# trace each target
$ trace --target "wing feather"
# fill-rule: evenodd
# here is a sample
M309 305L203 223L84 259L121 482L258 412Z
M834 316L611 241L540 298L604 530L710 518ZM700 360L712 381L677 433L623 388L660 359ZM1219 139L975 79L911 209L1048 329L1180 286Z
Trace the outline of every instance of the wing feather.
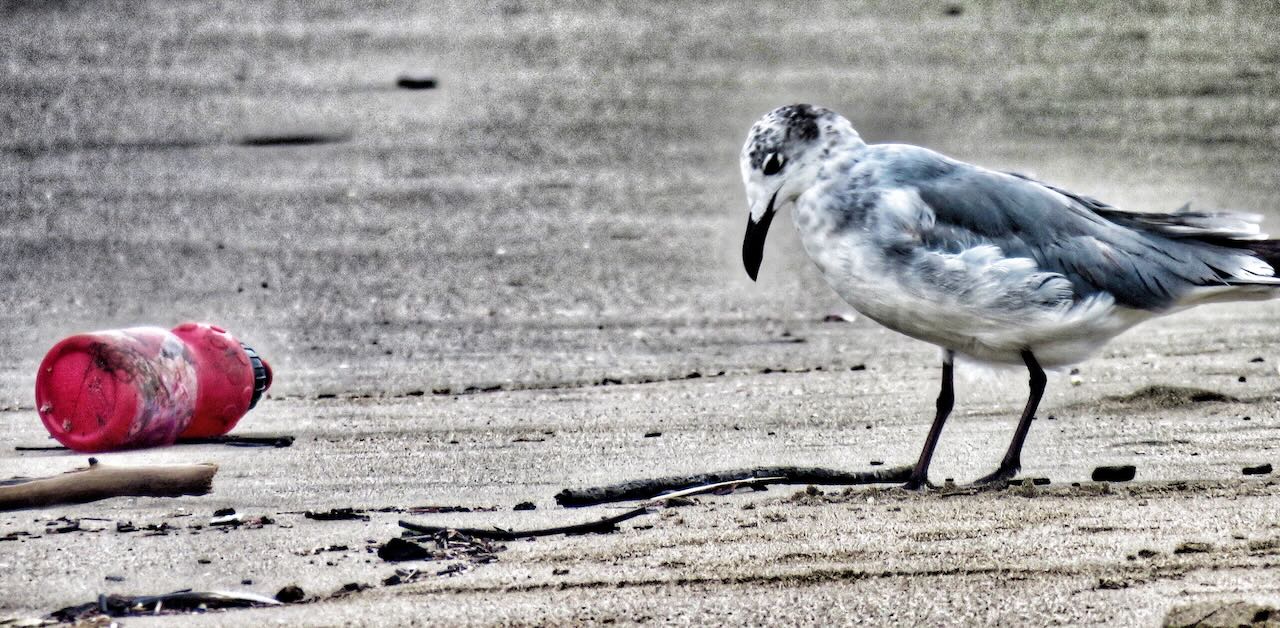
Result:
M1244 242L1261 236L1254 215L1187 212L1163 214L1143 214L1122 211L1104 203L1021 176L997 172L954 161L925 149L894 147L889 173L903 188L913 189L932 213L934 223L920 235L920 244L933 250L959 253L974 246L989 245L999 248L1006 257L1030 257L1042 271L1060 274L1071 282L1077 302L1107 292L1119 304L1145 310L1164 310L1192 297L1197 288L1278 283L1272 268L1247 249Z

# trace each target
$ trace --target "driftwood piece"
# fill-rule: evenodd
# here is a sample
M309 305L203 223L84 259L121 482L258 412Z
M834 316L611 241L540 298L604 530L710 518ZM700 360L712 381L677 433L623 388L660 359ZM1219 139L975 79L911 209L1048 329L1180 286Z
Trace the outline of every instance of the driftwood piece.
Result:
M498 529L445 527L441 526L428 526L401 520L398 524L413 534L410 536L433 535L450 530L472 537L494 540L512 540L524 538L565 534L610 533L616 530L616 524L648 513L650 508L668 500L745 486L758 485L783 478L777 477L759 477L719 482L692 487L652 499L635 508L617 515L583 523L564 526L517 531Z
M631 481L613 485L580 489L565 489L555 495L556 503L566 507L578 507L613 502L651 498L665 492L727 481L769 477L768 481L751 482L758 485L778 484L851 485L906 482L912 469L907 466L880 469L869 471L852 472L816 467L775 466L735 470L687 476L677 476Z
M120 466L99 464L95 458L89 458L89 468L82 468L55 476L21 481L0 487L0 511L38 508L51 505L82 503L120 496L142 496L173 497L183 495L203 495L211 490L213 477L219 468L212 463L156 466Z

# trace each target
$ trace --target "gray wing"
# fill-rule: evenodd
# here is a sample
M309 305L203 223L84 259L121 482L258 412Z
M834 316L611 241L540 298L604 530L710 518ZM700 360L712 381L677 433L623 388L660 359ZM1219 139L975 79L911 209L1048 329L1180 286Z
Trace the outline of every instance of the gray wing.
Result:
M1266 239L1266 235L1261 232L1260 223L1263 217L1259 214L1232 212L1207 212L1191 211L1188 203L1175 212L1134 212L1120 209L1088 196L1077 194L1019 173L1009 172L1005 174L1037 184L1071 199L1111 222L1137 230L1154 232L1171 239L1191 238L1204 243L1213 243L1232 248L1239 248L1244 245L1243 241L1257 241Z
M1256 223L1248 230L1249 216L1234 215L1229 222L1213 215L1143 214L1124 212L1094 200L1056 189L1025 177L991 171L951 160L921 148L919 155L899 154L892 174L903 187L913 187L934 215L933 227L920 234L920 243L930 249L957 253L979 245L995 245L1007 256L1033 259L1041 270L1059 274L1071 282L1077 300L1106 291L1119 303L1144 310L1161 310L1175 305L1196 287L1275 282L1272 269L1245 249L1229 246L1239 236L1258 237Z

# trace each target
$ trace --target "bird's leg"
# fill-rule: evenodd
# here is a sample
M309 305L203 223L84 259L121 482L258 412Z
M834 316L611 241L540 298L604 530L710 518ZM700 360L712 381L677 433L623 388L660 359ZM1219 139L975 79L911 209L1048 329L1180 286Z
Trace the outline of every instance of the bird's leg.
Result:
M1030 350L1023 350L1021 355L1029 371L1030 394L1012 440L997 470L975 481L974 484L987 484L1008 481L1016 475L1020 468L1020 453L1047 383L1046 375Z
M928 468L944 424L953 407L954 401L953 372L954 351L946 350L943 358L941 386L936 402L936 415L917 462L908 480L902 487L911 490L918 490L930 485L927 478Z

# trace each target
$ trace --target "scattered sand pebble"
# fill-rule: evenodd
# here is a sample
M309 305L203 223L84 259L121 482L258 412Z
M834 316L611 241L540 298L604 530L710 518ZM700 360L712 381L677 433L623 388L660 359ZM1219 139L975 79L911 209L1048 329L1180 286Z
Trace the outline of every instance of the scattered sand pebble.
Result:
M420 73L405 73L398 76L396 83L397 87L414 90L433 89L438 86L437 79L432 75Z
M295 585L288 585L279 590L274 596L277 601L287 604L298 602L305 598L305 592L299 587Z
M1096 482L1127 482L1133 480L1136 475L1136 467L1133 465L1103 465L1095 468L1092 473L1091 479Z
M1214 548L1211 544L1204 542L1192 541L1188 541L1182 543L1174 549L1174 554L1205 553L1209 552Z

